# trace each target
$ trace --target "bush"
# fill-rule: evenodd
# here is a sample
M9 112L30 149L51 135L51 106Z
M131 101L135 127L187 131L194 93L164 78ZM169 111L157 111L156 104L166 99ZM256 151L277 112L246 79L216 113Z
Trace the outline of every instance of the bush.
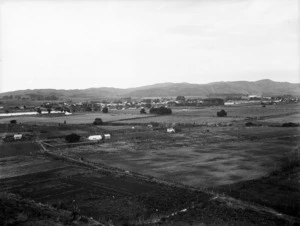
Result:
M140 111L140 114L147 114L144 108L143 107Z
M100 118L95 118L94 123L93 121L93 125L102 125L103 123L102 119Z
M70 143L78 142L80 139L80 135L73 133L68 135L65 137L65 140Z
M286 123L284 123L283 122L282 127L299 127L299 124L290 122Z
M150 109L150 113L153 114L167 115L172 114L172 110L169 108L162 106L158 108L151 107L153 108Z
M226 117L227 116L227 112L226 111L222 109L221 111L217 112L217 116L220 117Z
M18 122L15 120L11 120L10 123L12 124L16 124Z
M244 126L248 127L252 126L256 126L257 125L251 122L248 122L244 124L246 125Z
M103 113L108 113L108 107L104 107L102 110Z
M145 104L146 109L147 108L150 109L152 105L149 103Z

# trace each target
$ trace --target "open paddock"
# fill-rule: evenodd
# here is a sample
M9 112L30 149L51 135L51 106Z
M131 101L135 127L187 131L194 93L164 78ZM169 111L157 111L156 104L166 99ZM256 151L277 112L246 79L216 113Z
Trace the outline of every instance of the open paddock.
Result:
M15 142L11 143L0 143L0 158L8 157L12 156L23 155L29 155L36 154L40 149L40 148L36 143L30 142ZM1 167L0 169L1 171Z
M0 158L1 175L0 180L0 192L10 192L19 195L23 198L30 198L37 202L49 204L58 208L65 209L70 211L79 210L81 214L106 222L110 218L117 225L121 225L129 220L135 221L139 215L145 219L150 217L154 214L168 214L183 209L191 202L197 200L200 196L202 201L209 199L210 195L197 192L193 192L179 188L163 185L148 181L141 180L131 176L115 174L85 167L81 165L77 165L48 156L40 154L34 156L28 155L18 155Z
M185 129L180 133L176 134L168 134L164 132L151 131L137 134L132 132L125 135L124 139L117 139L113 142L92 146L72 148L63 150L63 154L69 155L77 158L83 157L85 161L99 163L161 178L199 187L213 187L226 184L231 184L240 181L255 179L264 176L278 168L281 164L281 159L285 157L292 151L298 147L298 143L279 139L278 138L289 136L300 136L300 131L295 128L289 128L257 127L249 129L244 127L238 128L225 127L223 128L218 127L210 128L208 133L204 128L197 127L193 128Z
M173 115L168 115L156 117L135 119L130 120L122 121L122 123L127 124L148 124L153 122L156 123L166 123L170 124L172 123L193 124L197 125L200 124L205 124L209 125L221 123L230 123L235 121L240 120L240 119L229 117L222 117L210 116L212 117L196 115L192 116L186 116L178 114L171 114ZM115 123L116 125L120 122L116 121Z
M122 123L135 124L145 124L153 122L162 123L171 123L202 124L209 124L207 125L222 123L231 123L237 121L243 120L246 118L272 118L276 119L278 117L291 117L300 113L300 108L298 104L280 104L276 105L268 105L264 108L260 105L242 105L222 106L200 107L185 107L187 108L179 107L172 107L172 115L168 115L155 117L151 118L147 117L141 118L130 119L122 121ZM217 112L222 109L224 109L227 113L227 117L217 117ZM115 122L117 125L118 121Z
M134 118L138 118L149 117L149 115L144 115L137 113L138 114L124 113L124 111L119 111L121 112L116 111L115 113L105 113L105 114L101 112L95 113L75 113L71 115L65 116L58 116L52 117L48 116L42 117L44 116L20 116L13 118L16 119L18 123L43 124L41 125L50 124L57 124L59 123L64 124L65 121L68 124L91 124L93 123L95 118L100 118L105 122L116 121ZM0 118L0 123L9 123L12 119L12 118L4 118Z
M270 118L262 120L264 122L275 123L279 123L281 124L290 122L295 123L300 123L300 113L298 114L290 115L279 117L274 118Z

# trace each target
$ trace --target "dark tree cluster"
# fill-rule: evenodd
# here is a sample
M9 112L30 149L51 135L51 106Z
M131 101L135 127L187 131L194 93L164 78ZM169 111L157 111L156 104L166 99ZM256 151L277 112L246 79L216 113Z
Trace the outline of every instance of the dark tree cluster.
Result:
M220 117L226 117L227 116L227 112L226 111L222 109L221 111L217 112L217 116Z
M162 106L158 108L153 107L150 109L150 113L152 114L167 115L172 114L172 110L169 108Z
M74 143L79 141L80 139L80 135L73 133L68 135L65 137L65 140L70 143Z
M147 114L147 113L143 107L140 111L140 114Z
M18 122L15 120L11 120L10 123L12 124L16 124Z
M284 123L283 122L282 127L299 127L300 125L297 123L289 122L288 123Z
M42 112L43 111L39 108L37 108L36 112L37 110L37 113L41 114Z
M93 125L102 125L103 123L102 119L100 118L95 118L94 123L93 121Z
M104 107L102 110L103 113L108 113L108 107Z

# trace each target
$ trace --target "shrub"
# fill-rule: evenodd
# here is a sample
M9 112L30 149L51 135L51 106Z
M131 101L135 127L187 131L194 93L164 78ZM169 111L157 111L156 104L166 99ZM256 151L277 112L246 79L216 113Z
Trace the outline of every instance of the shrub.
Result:
M17 122L17 120L11 120L10 123L12 124L16 124Z
M146 109L147 108L150 109L152 105L149 103L145 104Z
M103 113L108 113L108 107L104 107L102 110Z
M245 123L246 128L247 127L253 126L257 125L251 122L249 122Z
M217 112L217 116L220 117L226 117L227 116L227 112L226 111L222 109L221 111Z
M299 124L290 122L286 123L284 123L283 122L282 127L299 127Z
M93 121L93 125L102 125L103 123L102 119L100 118L95 118L94 123Z
M68 135L65 137L65 140L70 143L78 142L80 139L80 135L73 133Z
M147 114L144 108L143 107L140 111L140 114Z
M172 110L169 108L162 106L158 108L153 107L150 109L150 113L153 114L167 115L172 114Z

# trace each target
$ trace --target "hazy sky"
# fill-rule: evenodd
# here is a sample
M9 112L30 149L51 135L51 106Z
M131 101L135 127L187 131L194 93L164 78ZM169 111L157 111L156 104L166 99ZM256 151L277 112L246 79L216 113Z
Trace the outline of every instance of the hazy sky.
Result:
M299 34L300 8L298 0L149 0L130 0L68 1L29 1L3 0L1 4L1 26L0 92L22 89L45 88L57 88L61 89L99 87L107 86L125 88L164 82L176 82L205 83L217 81L247 80L252 81L266 78L278 81L300 82L300 59Z

